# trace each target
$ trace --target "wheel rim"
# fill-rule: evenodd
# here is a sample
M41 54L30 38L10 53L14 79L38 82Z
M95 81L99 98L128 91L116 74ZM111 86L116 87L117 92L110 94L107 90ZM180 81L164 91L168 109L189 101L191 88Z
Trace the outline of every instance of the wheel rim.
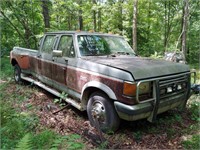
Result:
M103 104L99 102L95 102L92 106L92 116L94 120L97 119L101 124L106 122L106 113L105 108Z
M17 70L15 70L15 76L14 76L16 81L19 81L19 74Z

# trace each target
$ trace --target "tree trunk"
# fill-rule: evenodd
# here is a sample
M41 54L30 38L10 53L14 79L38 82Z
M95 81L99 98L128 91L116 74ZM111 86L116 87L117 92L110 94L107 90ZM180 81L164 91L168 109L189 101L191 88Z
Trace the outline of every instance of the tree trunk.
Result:
M165 31L164 36L164 52L166 52L167 48L167 1L164 1L165 9L165 15L164 19L165 17L164 22L165 26L164 24Z
M93 19L94 31L96 31L96 12L97 11L93 10ZM96 0L93 0L93 5L96 5Z
M148 19L148 23L147 34L148 44L147 42L149 55L151 54L151 50L150 41L151 37L150 36L151 30L150 32L151 22L150 20L151 16L151 1L148 1L148 17L147 15Z
M101 29L101 8L99 8L98 13L98 30L100 33Z
M42 13L43 15L45 28L50 28L50 19L49 10L48 6L49 0L41 0L42 4L41 6L42 8Z
M170 18L171 12L171 6L172 8L171 3L170 1L165 1L165 26L164 41L164 52L168 51L167 50L168 43L170 35L171 25L170 26L171 16Z
M83 21L82 14L82 10L79 10L79 30L83 30Z
M123 11L122 5L124 1L125 0L121 0L120 2L119 0L119 19L118 28L122 33L123 29L123 13L122 15Z
M132 30L133 44L133 49L136 53L137 51L137 8L138 0L134 0L133 5L133 23Z
M184 4L183 15L182 30L181 45L182 43L181 48L181 50L183 53L186 59L186 52L187 54L186 45L186 41L187 27L187 23L189 12L189 7L188 9L189 5L188 0L184 0Z
M79 30L83 30L83 24L82 11L82 7L81 9L82 5L82 0L78 1L80 2L79 15Z
M68 20L68 29L71 30L71 24L72 18L71 20L71 15L70 13Z

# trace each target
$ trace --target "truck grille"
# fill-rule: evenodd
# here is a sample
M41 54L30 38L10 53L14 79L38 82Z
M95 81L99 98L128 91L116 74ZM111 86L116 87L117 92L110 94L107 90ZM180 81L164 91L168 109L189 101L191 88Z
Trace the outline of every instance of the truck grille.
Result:
M188 75L180 75L182 76L174 77L173 79L173 77L165 79L163 79L159 81L160 93L160 98L162 99L173 96L178 95L180 95L186 93L188 84Z

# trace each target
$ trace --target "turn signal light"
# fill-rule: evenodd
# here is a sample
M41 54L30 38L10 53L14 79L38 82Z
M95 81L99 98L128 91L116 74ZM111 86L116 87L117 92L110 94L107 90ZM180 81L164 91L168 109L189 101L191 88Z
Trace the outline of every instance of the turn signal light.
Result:
M131 96L135 96L136 94L136 84L133 84L128 82L124 82L123 93L124 95Z

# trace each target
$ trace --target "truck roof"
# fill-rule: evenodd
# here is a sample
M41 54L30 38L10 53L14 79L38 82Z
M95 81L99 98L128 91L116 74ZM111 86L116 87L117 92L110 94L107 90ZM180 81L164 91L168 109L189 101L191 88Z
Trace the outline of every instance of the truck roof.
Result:
M121 35L114 34L110 33L101 33L97 32L83 31L57 31L53 32L47 32L44 34L70 34L85 35L99 35L114 36L121 37Z

